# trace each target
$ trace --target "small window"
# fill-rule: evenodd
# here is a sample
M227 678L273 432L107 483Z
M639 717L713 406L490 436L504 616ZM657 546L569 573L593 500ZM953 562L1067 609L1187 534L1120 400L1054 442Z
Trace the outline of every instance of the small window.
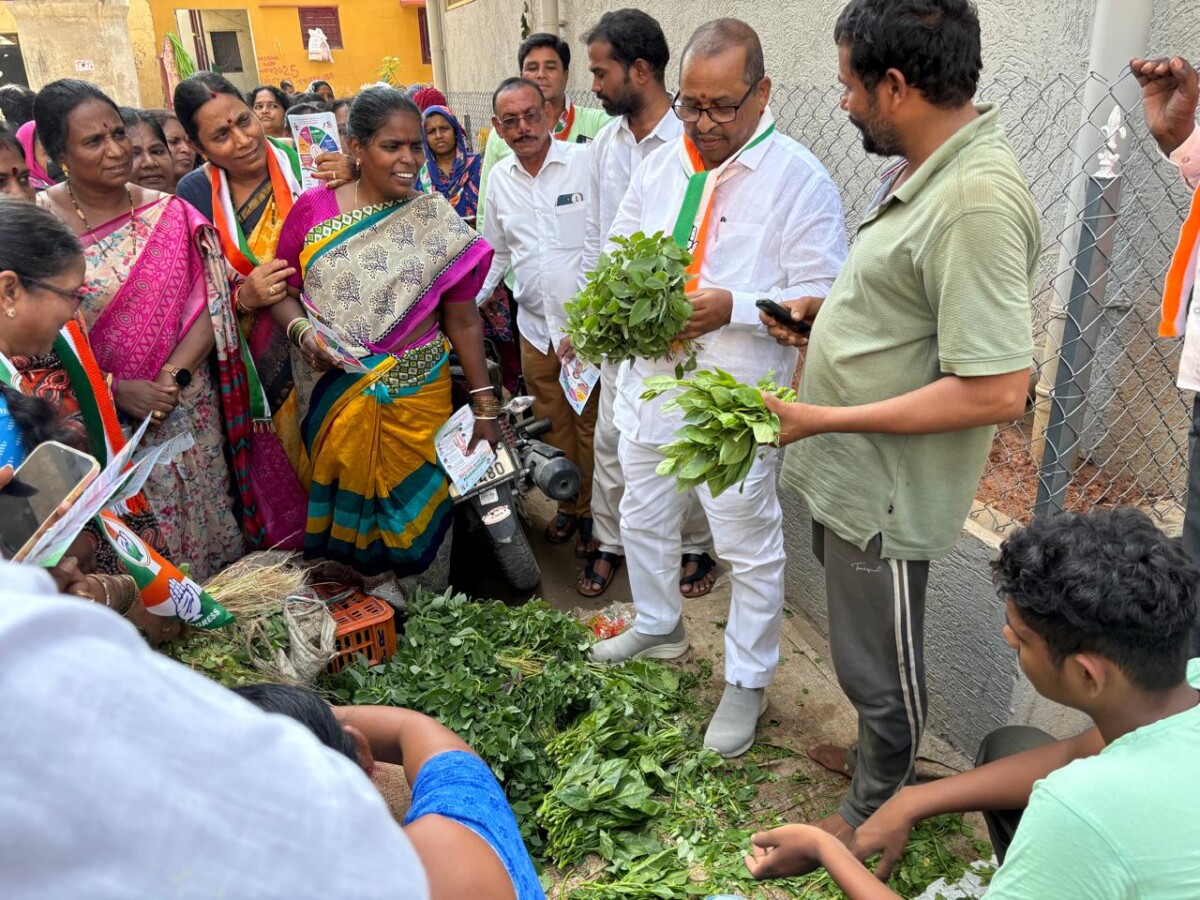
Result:
M419 34L422 62L429 66L432 62L427 14L425 6L417 9L418 18Z
M213 54L213 64L220 73L240 73L244 72L237 31L212 31L210 37Z
M307 49L309 38L309 30L318 28L322 30L329 44L330 49L343 49L343 45L338 10L337 6L327 6L323 7L302 7L298 10L301 32L302 46Z

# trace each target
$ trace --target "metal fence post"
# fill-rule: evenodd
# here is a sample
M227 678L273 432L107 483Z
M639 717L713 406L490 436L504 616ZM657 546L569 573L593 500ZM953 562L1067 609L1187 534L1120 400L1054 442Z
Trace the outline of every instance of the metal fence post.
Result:
M1031 445L1035 460L1043 455L1042 444L1048 423L1048 397L1057 380L1057 356L1061 345L1065 300L1069 295L1074 263L1071 255L1080 242L1078 216L1086 206L1077 177L1086 174L1093 154L1103 143L1096 138L1113 105L1125 111L1135 107L1139 91L1136 82L1120 80L1120 73L1128 70L1128 59L1146 52L1154 0L1097 0L1093 17L1088 67L1091 74L1085 84L1080 128L1075 135L1073 173L1057 278L1051 300L1048 325L1035 352L1035 364L1039 375L1034 398L1034 418Z
M1044 435L1044 449L1039 472L1035 516L1062 510L1083 428L1094 354L1098 343L1100 318L1116 231L1121 181L1118 175L1088 176L1085 188L1085 205L1080 219L1079 242L1074 256L1070 295L1066 305L1053 388L1049 398L1049 417Z

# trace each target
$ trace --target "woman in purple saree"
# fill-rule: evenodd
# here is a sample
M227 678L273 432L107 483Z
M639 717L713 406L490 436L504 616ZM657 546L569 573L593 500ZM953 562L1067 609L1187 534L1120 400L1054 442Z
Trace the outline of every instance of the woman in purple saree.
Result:
M145 485L145 495L157 515L171 560L189 564L191 576L201 581L244 554L243 521L252 540L261 530L248 478L251 427L245 371L240 359L223 258L215 232L197 211L180 199L128 184L132 160L131 145L115 105L94 86L74 79L47 84L35 102L35 116L48 152L66 166L68 181L41 194L37 200L79 234L87 262L82 311L99 368L107 375L118 409L131 429L150 416L152 424L143 441L144 448L170 444Z

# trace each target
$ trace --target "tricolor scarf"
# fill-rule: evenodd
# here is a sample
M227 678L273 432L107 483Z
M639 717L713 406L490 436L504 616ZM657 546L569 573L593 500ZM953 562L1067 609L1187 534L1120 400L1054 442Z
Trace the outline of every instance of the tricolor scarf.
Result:
M1166 278L1162 303L1159 330L1159 337L1180 337L1185 333L1189 309L1188 297L1192 295L1196 282L1197 257L1200 253L1200 187L1193 196L1189 213L1183 224Z
M214 225L219 236L222 251L226 259L243 278L247 277L260 262L249 246L247 239L234 210L226 173L219 167L209 164ZM267 137L267 161L277 215L283 220L291 210L295 199L301 192L301 167L299 155L293 148ZM251 413L256 431L270 430L270 407L249 347L244 337L239 340L240 352L249 382Z
M103 468L125 446L126 441L120 426L114 401L80 324L73 319L63 327L53 346L53 351L59 358L67 375L79 406L89 440L90 451ZM0 381L23 393L28 393L24 379L9 359L0 352ZM122 505L127 513L146 513L149 508L143 495L139 494Z
M230 194L226 173L219 167L209 164L209 178L212 189L212 201L214 224L220 237L222 251L229 262L244 278L260 263L248 245L246 237L237 219ZM301 169L299 155L293 148L267 137L267 162L277 213L282 221L290 211L295 199L301 192Z
M751 139L715 169L707 170L696 146L686 133L682 136L679 153L680 161L689 179L680 211L672 233L676 244L693 254L693 260L687 271L689 278L685 287L687 291L695 290L698 285L708 234L714 194L728 168L746 151L766 141L775 131L774 117L768 107L763 113Z
M565 100L564 112L555 126L554 131L554 138L561 141L566 141L570 140L576 115L575 107L568 96Z

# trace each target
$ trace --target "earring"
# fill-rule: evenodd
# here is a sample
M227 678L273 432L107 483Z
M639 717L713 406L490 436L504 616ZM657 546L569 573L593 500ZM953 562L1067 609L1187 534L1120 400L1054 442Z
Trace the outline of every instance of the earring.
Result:
M17 314L14 308L9 307L6 312L7 317L11 318L15 318Z
M70 176L69 171L67 164L63 163L59 165L61 169L65 178L69 180Z
M353 160L353 174L358 178L361 174L361 162L356 156Z

